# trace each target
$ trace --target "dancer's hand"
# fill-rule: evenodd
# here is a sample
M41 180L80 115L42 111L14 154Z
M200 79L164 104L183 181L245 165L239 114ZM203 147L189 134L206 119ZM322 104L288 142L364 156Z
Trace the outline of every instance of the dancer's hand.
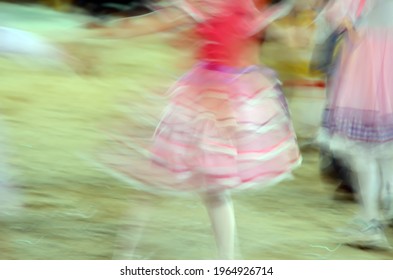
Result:
M100 32L99 35L100 37L109 38L115 38L119 37L120 34L120 30L119 30L115 28L106 28Z
M125 30L130 29L133 27L132 21L128 18L121 18L119 19L114 20L107 22L90 22L84 25L84 28L91 30L88 36L86 37L101 38L112 38L121 36L122 31L124 32Z
M103 27L93 28L86 34L85 38L96 39L103 39L108 38L108 39L112 38L113 39L122 37L122 33L125 33L125 30L120 28L113 27L101 26Z
M93 21L91 22L86 23L83 27L87 29L99 29L106 28L106 25L105 24Z
M343 27L348 33L349 38L352 43L355 43L359 41L359 35L358 31L354 28L353 24L349 19L345 19L342 25Z

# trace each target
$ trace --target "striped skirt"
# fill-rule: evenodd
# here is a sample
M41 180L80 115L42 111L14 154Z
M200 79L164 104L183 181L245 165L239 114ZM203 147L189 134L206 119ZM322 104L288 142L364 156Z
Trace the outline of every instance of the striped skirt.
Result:
M292 170L302 162L286 101L279 86L279 82L271 70L256 66L237 68L208 63L200 63L170 89L171 100L155 132L151 149L151 157L155 167L169 171L179 183L160 187L183 191L210 191L230 189L239 190L254 187L263 187L277 182L291 175Z

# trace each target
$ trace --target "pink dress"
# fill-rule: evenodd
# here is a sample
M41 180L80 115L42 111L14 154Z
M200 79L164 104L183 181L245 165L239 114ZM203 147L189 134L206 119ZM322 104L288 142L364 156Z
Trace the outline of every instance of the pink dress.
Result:
M136 165L129 164L122 172L136 184L142 182L142 185L154 189L199 192L243 189L270 185L290 176L293 169L300 164L301 158L286 102L276 77L272 70L256 65L242 65L245 54L251 45L255 43L255 39L251 32L253 27L250 23L255 11L245 10L239 9L227 9L225 14L213 16L198 25L197 30L202 43L198 56L200 61L170 89L171 100L155 132L150 150L153 166L149 165L149 170L135 169Z
M393 139L393 81L391 77L393 70L393 0L339 0L333 1L326 11L326 17L334 29L345 18L354 23L358 36L355 40L345 39L343 48L337 68L332 78L331 88L323 123L324 135L330 138L331 149L339 150L352 150L357 153L360 151L367 152L369 148L378 149L378 154L385 154L392 149L387 150L386 145L392 143ZM360 13L358 7L362 7Z

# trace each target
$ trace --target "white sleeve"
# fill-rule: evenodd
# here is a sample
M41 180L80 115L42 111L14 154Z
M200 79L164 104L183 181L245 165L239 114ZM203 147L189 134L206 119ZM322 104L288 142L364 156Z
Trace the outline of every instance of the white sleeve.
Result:
M325 9L324 8L324 13L327 20L332 27L338 27L345 19L350 21L354 23L357 21L358 11L360 9L362 0L330 0ZM370 4L368 0L365 3Z
M339 28L342 23L346 20L352 21L354 23L356 20L356 10L359 5L359 0L330 0L329 2L316 18L315 20L316 30L314 39L316 44L322 43L335 31Z
M314 43L317 44L321 44L332 34L335 29L329 23L325 16L326 15L322 12L316 17L315 21L315 25L316 29L315 28Z

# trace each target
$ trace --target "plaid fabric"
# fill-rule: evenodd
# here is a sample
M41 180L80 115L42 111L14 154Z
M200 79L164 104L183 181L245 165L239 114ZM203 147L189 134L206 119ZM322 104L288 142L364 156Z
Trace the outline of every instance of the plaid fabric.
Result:
M322 127L327 129L330 134L338 134L353 140L367 142L384 143L389 141L393 141L393 115L383 116L377 112L373 111L353 110L355 109L338 108L340 109L325 109L323 119Z

